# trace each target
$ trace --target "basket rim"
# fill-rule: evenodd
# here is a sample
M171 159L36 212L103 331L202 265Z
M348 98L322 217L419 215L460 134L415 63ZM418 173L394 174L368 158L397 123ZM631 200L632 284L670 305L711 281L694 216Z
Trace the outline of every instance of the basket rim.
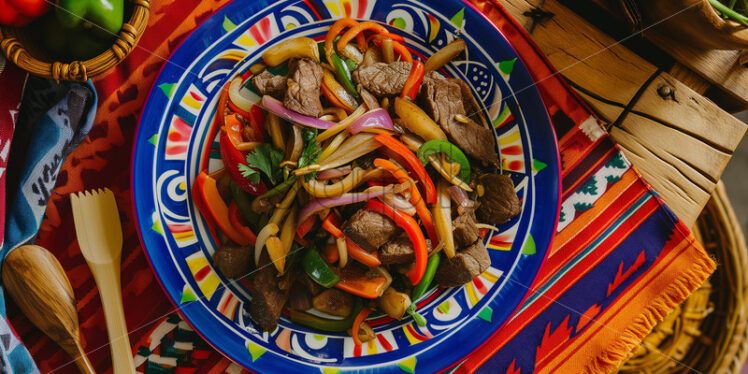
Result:
M100 54L84 61L75 60L68 62L55 61L51 62L40 60L30 54L17 37L19 28L4 26L0 26L0 48L9 61L31 74L58 81L70 81L83 82L107 71L125 59L135 47L143 34L148 23L149 17L151 0L130 0L134 5L131 17L122 26L116 37L118 37L109 48Z

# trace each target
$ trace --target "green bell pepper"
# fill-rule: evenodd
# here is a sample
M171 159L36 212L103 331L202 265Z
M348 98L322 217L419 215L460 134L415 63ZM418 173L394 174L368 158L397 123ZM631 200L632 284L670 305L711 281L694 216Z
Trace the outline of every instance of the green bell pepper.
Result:
M254 232L258 232L260 228L256 225L261 216L252 210L252 200L247 193L232 180L230 183L230 189L232 198L245 221Z
M92 35L82 24L72 28L67 28L62 25L52 13L43 18L42 26L43 42L46 50L53 58L63 60L87 60L100 54L108 48L114 41L114 37L100 38Z
M441 256L438 254L429 257L424 275L421 280L413 289L411 297L412 301L413 301L406 311L409 315L413 316L416 322L420 326L424 326L426 322L424 318L416 312L416 302L426 291L432 282L440 263Z
M336 53L332 53L331 58L333 67L337 78L342 84L345 89L355 97L358 98L359 96L358 92L355 87L351 79L351 72L349 69L347 64L343 62L340 58Z
M333 286L340 281L339 275L334 272L316 249L309 248L302 259L302 266L306 272L314 281L323 286L329 288Z
M351 328L356 317L364 307L361 299L357 298L353 308L348 316L342 319L329 319L320 317L301 311L290 309L290 319L295 323L311 328L329 332L344 332Z
M448 156L452 162L457 162L460 166L460 172L458 177L466 183L470 183L471 170L469 161L463 152L456 146L449 142L441 140L435 139L426 142L418 149L417 156L420 162L425 165L429 163L429 157L436 154L442 153Z
M68 28L73 28L80 25L93 30L98 28L102 32L109 36L116 35L120 30L123 24L124 10L124 0L57 0L56 16L62 26Z

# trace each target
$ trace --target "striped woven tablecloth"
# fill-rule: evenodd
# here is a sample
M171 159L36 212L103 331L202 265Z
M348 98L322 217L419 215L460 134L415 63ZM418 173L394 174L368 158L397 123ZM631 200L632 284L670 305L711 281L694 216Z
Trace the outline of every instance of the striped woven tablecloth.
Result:
M685 227L663 204L618 149L581 100L563 82L521 27L514 22L496 1L472 0L508 37L537 82L558 135L562 162L562 209L556 237L535 283L513 317L484 345L456 367L459 372L480 371L501 373L612 371L662 317L706 279L716 266ZM90 188L109 187L115 192L123 219L124 239L122 270L124 305L138 370L145 373L237 373L243 370L205 344L176 313L152 273L139 242L132 214L130 187L130 156L138 115L164 60L187 34L228 0L181 0L177 2L153 0L150 22L140 44L122 64L96 83L100 102L95 126L84 143L70 155L61 172L36 243L49 248L59 258L75 289L84 344L98 373L110 371L106 329L93 279L78 249L68 194ZM10 305L9 315L17 332L30 351L42 372L76 372L68 357ZM400 367L405 371L418 371L418 362Z

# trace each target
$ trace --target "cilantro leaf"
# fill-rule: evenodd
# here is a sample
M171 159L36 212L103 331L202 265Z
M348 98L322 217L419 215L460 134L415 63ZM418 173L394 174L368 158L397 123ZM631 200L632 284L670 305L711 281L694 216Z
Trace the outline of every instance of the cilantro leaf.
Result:
M298 167L301 168L311 165L317 162L319 156L322 152L319 143L315 138L317 134L317 130L303 129L302 136L305 141L305 145L301 155L298 161ZM305 175L305 179L307 181L316 175L316 172Z
M283 158L283 153L280 151L274 148L269 144L261 144L252 149L254 150L246 155L246 160L249 166L257 169L266 175L272 184L276 184L278 179L281 178L282 170L279 165Z
M255 184L259 182L260 180L260 174L256 171L248 166L244 164L240 164L239 163L238 168L244 178L247 178L251 183Z

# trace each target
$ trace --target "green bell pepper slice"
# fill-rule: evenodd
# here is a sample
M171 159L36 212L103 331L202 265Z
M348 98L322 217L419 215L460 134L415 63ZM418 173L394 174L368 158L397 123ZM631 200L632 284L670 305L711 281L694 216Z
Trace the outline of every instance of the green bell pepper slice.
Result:
M426 291L432 282L440 263L441 256L438 254L429 257L424 275L421 280L413 289L411 297L412 301L413 301L406 311L409 315L413 316L416 322L419 326L423 326L427 323L424 318L416 312L416 302L420 297L424 295Z
M232 180L230 183L230 189L232 198L245 221L254 232L259 232L259 227L256 226L261 216L252 210L252 200L247 193Z
M345 89L355 97L358 98L359 96L358 92L355 87L351 79L351 72L349 69L347 64L341 60L339 56L338 57L336 53L332 53L331 58L333 67L337 78L342 84Z
M320 317L301 311L290 309L290 318L293 322L309 328L330 332L344 332L351 328L356 317L364 307L361 299L357 298L353 308L348 316L342 319L328 319Z
M434 140L430 140L421 145L417 152L417 156L420 162L424 165L428 164L430 156L441 153L445 154L450 158L452 162L457 162L460 166L460 171L458 177L466 183L470 182L471 171L470 164L466 156L457 146L447 141L435 139Z
M124 0L58 0L57 4L56 17L64 27L71 28L75 27L82 23L88 25L94 33L102 32L110 36L119 32L123 25L124 9Z
M302 259L302 266L307 274L317 283L325 287L330 288L340 281L339 275L334 272L316 249L309 248Z

